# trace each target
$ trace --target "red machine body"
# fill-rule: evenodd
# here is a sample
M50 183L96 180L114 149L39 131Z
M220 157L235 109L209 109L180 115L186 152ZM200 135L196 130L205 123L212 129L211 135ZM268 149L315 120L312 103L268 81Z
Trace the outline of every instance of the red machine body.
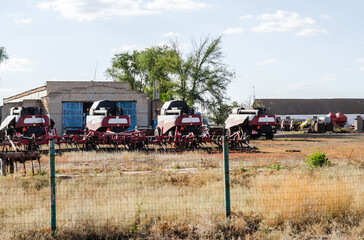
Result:
M93 131L105 132L108 131L116 132L116 133L124 131L131 126L130 116L123 115L122 109L118 108L115 102L103 100L94 102L90 109L89 115L86 118L86 128Z
M234 108L232 112L229 116L225 122L225 126L229 134L233 134L236 132L240 132L240 134L246 134L253 138L259 138L261 135L265 135L267 139L273 139L273 135L276 131L275 127L276 123L276 116L269 114L265 114L265 110L260 108L256 109L246 109L242 107L240 108Z
M202 119L200 115L194 114L194 110L192 108L188 107L186 103L182 101L173 100L171 101L165 102L161 109L161 113L158 117L158 124L156 128L155 135L164 135L166 134L174 136L176 132L182 135L187 135L192 132L196 136L200 134L202 125Z
M87 128L91 130L97 131L100 129L105 129L109 131L119 128L128 128L131 126L130 121L130 117L128 116L106 116L101 119L96 120L94 119L88 122L87 124Z
M260 116L255 116L251 119L249 119L248 124L248 126L255 126L270 125L274 126L276 122L276 118L275 115L258 115Z
M340 112L339 112L335 114L331 112L326 116L330 118L332 123L337 126L341 126L340 127L344 126L347 121L347 116L344 114Z
M43 114L43 109L36 107L29 107L25 108L21 107L15 107L10 109L10 115L1 123L0 130L8 131L6 132L10 135L18 132L24 134L22 135L31 136L33 133L37 136L41 136L46 134L46 128L53 128L54 123L47 114Z
M48 116L46 115L42 115L36 114L38 115L29 115L21 116L15 124L15 128L20 128L39 127L46 127L51 126L50 120Z

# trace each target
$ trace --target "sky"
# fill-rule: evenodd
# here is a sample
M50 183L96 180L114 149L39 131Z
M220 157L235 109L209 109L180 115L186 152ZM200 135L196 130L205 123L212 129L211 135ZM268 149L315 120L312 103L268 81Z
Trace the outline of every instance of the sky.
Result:
M114 54L169 43L173 40L177 40L185 52L190 51L193 42L207 37L214 38L222 35L222 47L225 63L236 72L236 77L228 87L228 96L234 101L245 102L254 95L258 98L364 98L364 27L364 1L358 0L257 0L253 1L243 0L134 0L20 0L14 1L0 0L0 45L6 48L9 58L6 62L0 65L0 98L8 97L21 92L42 86L48 81L75 80L107 80L105 70L111 66L111 60Z

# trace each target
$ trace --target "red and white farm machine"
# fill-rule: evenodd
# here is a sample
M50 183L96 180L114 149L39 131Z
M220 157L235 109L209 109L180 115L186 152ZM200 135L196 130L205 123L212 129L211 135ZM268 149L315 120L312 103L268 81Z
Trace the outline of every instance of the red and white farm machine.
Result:
M0 131L4 134L9 136L13 136L15 134L26 136L30 137L30 136L34 135L37 137L41 136L46 135L47 128L53 128L54 124L49 115L43 114L43 110L38 107L15 107L10 109L10 115L6 117L4 121L0 124Z
M102 132L111 131L115 133L119 133L124 131L131 126L130 117L126 115L123 115L123 110L117 107L116 103L111 101L97 101L92 104L90 109L89 114L86 118L86 129L88 130Z
M116 103L111 101L95 101L91 107L85 122L85 128L71 132L58 135L50 116L42 113L40 108L17 108L11 109L11 114L1 123L0 154L0 173L14 172L14 163L19 162L25 164L25 161L39 160L41 152L47 151L49 142L53 140L58 147L57 151L84 150L127 150L160 151L180 151L200 149L210 151L220 151L222 146L222 137L226 132L224 128L215 127L211 128L204 126L201 115L194 113L194 109L189 107L182 101L171 101L165 102L158 117L158 124L155 130L151 129L142 130L138 129L127 130L131 125L130 117L123 114L123 110L117 107ZM257 148L250 145L248 138L238 137L241 125L246 123L244 121L239 124L231 125L228 130L231 134L227 138L232 149L244 151L251 151ZM269 125L265 118L261 117L257 121L262 125ZM231 131L238 131L238 134ZM251 131L256 128L251 127ZM263 132L259 130L258 134Z
M270 115L266 114L266 110L263 108L250 109L246 109L242 107L232 108L232 112L226 120L225 122L225 126L227 130L227 135L231 138L249 138L254 139L258 138L263 135L268 139L273 139L274 134L276 131L276 119L275 115Z

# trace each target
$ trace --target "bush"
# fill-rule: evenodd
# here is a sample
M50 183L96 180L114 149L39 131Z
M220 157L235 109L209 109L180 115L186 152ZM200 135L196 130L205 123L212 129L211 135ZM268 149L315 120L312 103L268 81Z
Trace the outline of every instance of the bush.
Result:
M279 170L287 168L283 166L282 166L279 164L274 164L270 166L267 168L271 169L279 171Z
M325 155L325 153L317 152L315 154L314 152L311 156L307 157L306 158L306 164L310 167L317 167L330 166L331 164L331 163Z

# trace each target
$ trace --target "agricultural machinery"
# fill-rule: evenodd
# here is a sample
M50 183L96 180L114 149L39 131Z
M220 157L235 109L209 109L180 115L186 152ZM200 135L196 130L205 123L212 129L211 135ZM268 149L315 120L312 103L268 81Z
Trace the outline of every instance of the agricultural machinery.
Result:
M15 134L21 134L29 137L34 134L36 138L40 136L46 135L47 130L54 126L54 122L50 118L49 114L43 114L43 110L38 107L14 107L10 109L10 115L6 117L4 121L1 123L0 130L2 133L3 131L5 135L12 136Z
M335 114L335 113L330 112L330 113L326 116L330 118L331 122L332 123L337 126L339 127L343 127L347 121L347 116L342 113L339 112Z
M0 152L0 173L14 172L14 165L18 162L25 164L26 161L39 160L41 152L47 151L49 142L53 140L58 147L57 151L100 150L132 150L155 151L181 151L199 149L210 151L222 151L222 138L225 134L225 129L220 127L204 127L201 115L195 114L193 109L182 101L169 101L164 104L158 117L158 124L155 130L150 129L142 130L127 130L131 125L129 116L123 115L123 110L117 107L116 103L111 101L96 101L92 105L86 118L85 129L80 129L59 135L53 126L53 122L48 115L42 114L42 110L38 108L17 108L11 109L11 115L5 119L1 125ZM232 134L226 138L232 150L251 151L257 148L249 144L249 138ZM258 121L262 129L270 118L263 122L264 116L256 119L252 121Z
M174 136L178 134L182 136L192 134L196 136L200 135L202 130L202 120L201 116L194 113L194 109L190 107L183 101L178 101L174 100L165 102L161 109L161 113L158 117L158 124L155 131L155 135L160 136L158 135L163 135Z
M265 135L266 139L273 139L273 135L276 131L275 127L276 123L276 119L275 115L270 115L266 114L266 110L263 108L250 109L246 109L242 107L232 108L232 112L226 120L225 122L225 126L227 130L227 136L244 136L244 139L248 137L254 139L258 138L263 135Z
M129 128L131 125L129 116L124 116L122 108L118 108L116 102L109 101L103 100L105 101L97 101L93 103L89 111L89 115L86 118L86 129L94 131L103 132L109 131L117 133L125 131L125 129Z
M289 131L290 129L290 123L289 119L285 119L281 121L281 130L284 131Z

